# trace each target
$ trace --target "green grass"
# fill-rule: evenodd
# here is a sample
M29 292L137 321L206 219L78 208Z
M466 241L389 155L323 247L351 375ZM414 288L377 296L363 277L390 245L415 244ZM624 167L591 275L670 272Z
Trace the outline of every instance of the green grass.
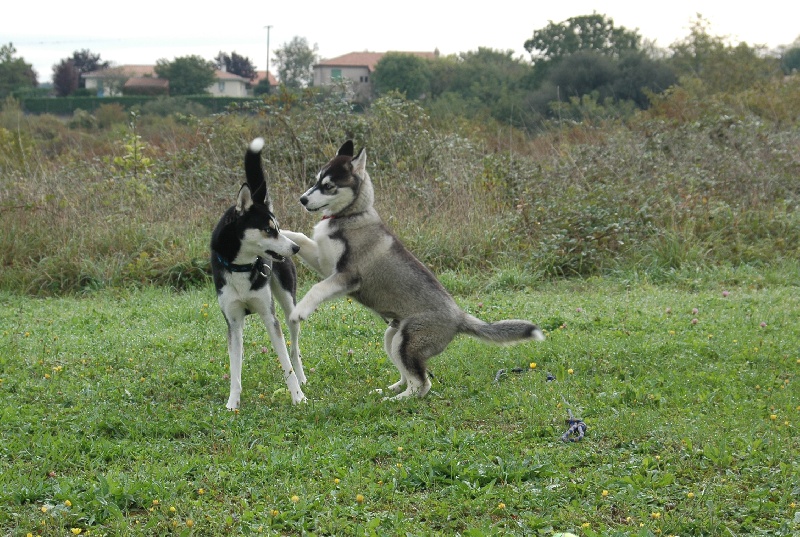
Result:
M0 533L10 535L150 535L547 535L557 530L586 535L796 535L800 530L800 391L797 386L800 369L800 302L795 271L767 278L754 269L685 277L658 285L615 278L546 283L521 291L503 291L497 281L484 293L474 281L446 275L460 305L487 320L521 316L539 322L549 333L546 343L497 348L463 337L432 361L433 391L426 399L385 404L373 390L395 382L397 373L381 351L382 323L358 305L343 300L325 305L304 324L300 342L308 375L308 405L292 406L264 328L252 319L245 332L247 346L241 412L225 411L228 389L224 323L210 287L176 293L157 287L136 291L106 290L82 297L38 298L0 293ZM590 427L582 443L562 443L568 408ZM493 382L501 367L510 373Z

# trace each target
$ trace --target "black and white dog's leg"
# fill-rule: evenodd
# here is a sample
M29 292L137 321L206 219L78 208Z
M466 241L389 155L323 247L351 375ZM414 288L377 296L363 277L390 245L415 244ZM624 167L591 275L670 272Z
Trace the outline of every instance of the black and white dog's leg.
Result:
M223 314L228 327L227 334L229 361L230 391L229 397L226 407L229 410L236 410L240 404L240 398L242 390L241 378L243 358L243 342L244 312L238 309L234 310L227 310L223 309Z
M283 281L278 275L277 264L273 266L273 273L275 277L272 278L270 283L273 295L277 300L281 307L289 330L290 339L289 354L292 367L298 380L301 385L307 382L301 358L299 345L300 323L298 320L292 320L290 317L295 305L295 297L293 291L282 286Z
M273 304L270 304L271 311L258 311L259 316L261 317L265 325L273 347L277 353L286 383L292 399L293 405L307 400L300 386L299 380L288 354L284 336L279 322L274 310Z

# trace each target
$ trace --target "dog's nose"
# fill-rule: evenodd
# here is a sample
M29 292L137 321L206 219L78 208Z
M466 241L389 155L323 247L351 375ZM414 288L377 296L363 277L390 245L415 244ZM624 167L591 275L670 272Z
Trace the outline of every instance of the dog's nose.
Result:
M299 246L296 244L295 243L292 247L292 250L295 255L300 249L300 246Z
M300 203L305 206L308 202L308 198L305 196L304 196L300 198Z

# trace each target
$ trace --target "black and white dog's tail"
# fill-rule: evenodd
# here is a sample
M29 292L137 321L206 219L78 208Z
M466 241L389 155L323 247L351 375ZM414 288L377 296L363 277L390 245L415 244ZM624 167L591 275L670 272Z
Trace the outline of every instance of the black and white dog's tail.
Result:
M264 139L260 137L254 139L249 146L245 156L245 169L247 181L254 203L262 204L270 206L270 201L267 194L267 187L261 159L261 152L265 144Z
M459 329L460 332L468 334L486 341L498 344L511 344L528 340L543 341L545 338L543 333L538 326L528 321L522 320L503 320L491 323L486 322L466 313Z

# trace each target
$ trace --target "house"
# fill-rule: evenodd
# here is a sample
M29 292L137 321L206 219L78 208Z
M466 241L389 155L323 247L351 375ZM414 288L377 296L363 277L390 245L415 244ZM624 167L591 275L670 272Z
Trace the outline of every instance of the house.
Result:
M353 52L334 58L321 61L313 66L313 84L318 87L332 85L348 80L352 85L353 97L364 99L370 99L372 92L371 77L377 63L387 53L383 52ZM438 58L440 52L436 51L432 52L398 52L402 54L409 54L428 59Z
M148 85L153 83L153 79L157 79L153 65L124 65L81 74L85 81L85 88L100 97L123 95L126 84L130 84L128 88L136 88L139 84ZM158 82L168 94L168 81Z
M153 65L124 65L82 74L86 88L96 91L97 97L114 96L125 94L169 95L169 81L158 77ZM255 84L258 79L252 82L247 79L223 70L216 70L216 81L206 89L212 96L245 97L252 94L251 84ZM274 83L274 78L269 74L270 83Z

